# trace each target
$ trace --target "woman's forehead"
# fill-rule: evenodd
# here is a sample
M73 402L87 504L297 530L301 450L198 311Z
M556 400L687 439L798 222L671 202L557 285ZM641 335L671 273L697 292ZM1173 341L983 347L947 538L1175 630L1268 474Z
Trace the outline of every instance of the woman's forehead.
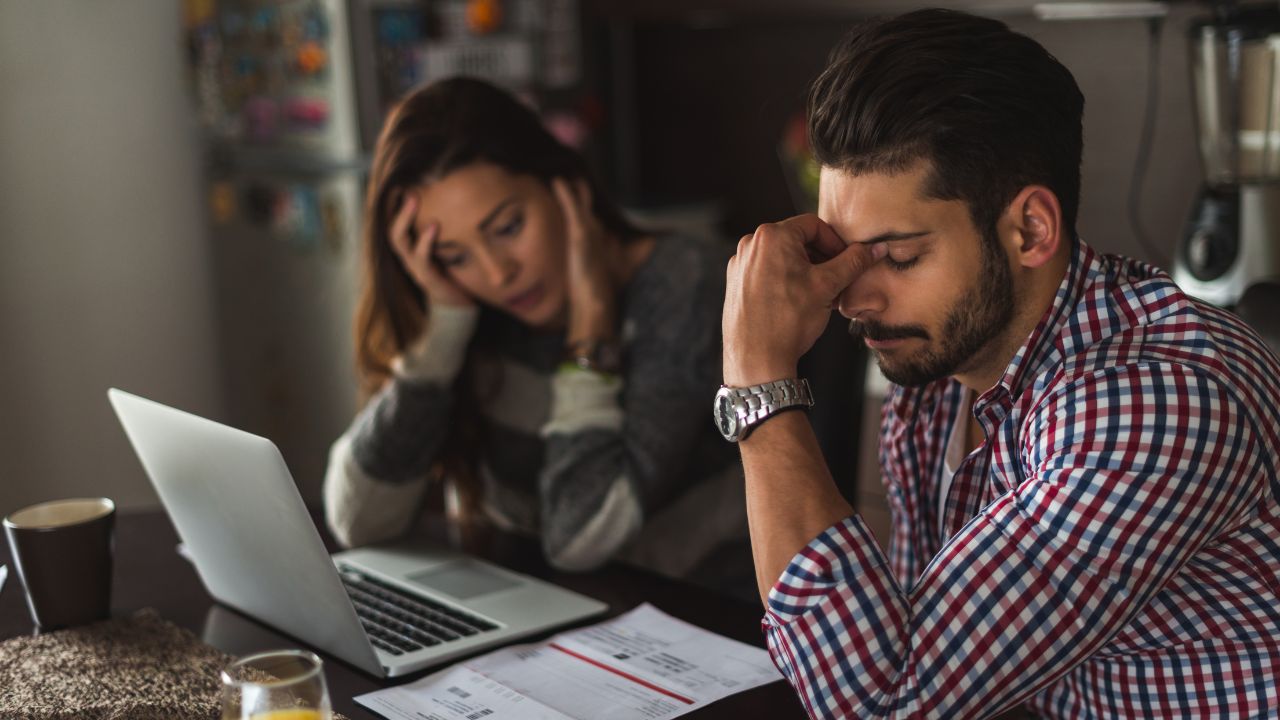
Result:
M431 222L440 222L444 232L454 229L459 232L479 228L505 207L528 197L538 184L536 180L527 176L515 175L497 166L488 164L475 164L458 169L439 179L426 182L410 190L416 195L419 205L417 220L419 225Z

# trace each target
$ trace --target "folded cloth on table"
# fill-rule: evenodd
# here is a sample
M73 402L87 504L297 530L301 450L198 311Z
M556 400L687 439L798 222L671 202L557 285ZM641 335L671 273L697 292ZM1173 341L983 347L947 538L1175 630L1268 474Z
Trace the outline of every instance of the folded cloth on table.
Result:
M215 720L220 717L220 672L233 658L199 640L195 635L160 618L154 610L145 609L128 618L120 618L46 634L14 638L0 643L0 718L19 720L170 720L176 718L205 718Z

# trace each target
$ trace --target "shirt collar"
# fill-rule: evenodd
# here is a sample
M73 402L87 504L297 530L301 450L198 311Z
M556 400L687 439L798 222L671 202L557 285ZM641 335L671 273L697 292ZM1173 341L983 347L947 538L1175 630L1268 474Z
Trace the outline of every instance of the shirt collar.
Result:
M1104 270L1101 256L1082 240L1077 240L1072 250L1069 265L1050 306L1046 309L1039 322L1016 353L998 382L980 396L975 404L980 407L1002 398L1006 405L1027 389L1027 385L1051 368L1057 366L1071 351L1066 345L1075 311L1087 289Z

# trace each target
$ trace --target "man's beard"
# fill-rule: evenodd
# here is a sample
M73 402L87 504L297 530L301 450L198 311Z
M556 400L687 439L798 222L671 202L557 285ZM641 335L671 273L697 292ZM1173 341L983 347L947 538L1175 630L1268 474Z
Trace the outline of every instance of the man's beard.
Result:
M982 268L974 282L949 311L941 329L941 337L928 349L895 363L886 361L885 356L877 352L876 359L884 376L893 383L904 386L918 387L952 375L975 356L1007 327L1013 315L1014 295L1011 271L994 241L983 239ZM855 320L850 323L849 333L858 339L885 340L917 337L929 341L929 333L921 326L891 326L871 321Z

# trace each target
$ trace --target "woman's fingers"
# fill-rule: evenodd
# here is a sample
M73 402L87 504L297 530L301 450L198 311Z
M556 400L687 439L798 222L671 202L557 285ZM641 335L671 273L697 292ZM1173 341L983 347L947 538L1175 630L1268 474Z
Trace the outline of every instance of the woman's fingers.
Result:
M565 219L566 233L571 243L589 241L594 235L598 235L599 228L592 207L592 194L590 186L585 179L579 179L571 182L564 178L554 178L553 189Z
M439 225L435 222L430 222L423 231L412 251L414 261L425 266L429 269L433 267L431 263L434 253L434 247L439 235Z
M415 196L409 193L405 193L403 202L391 224L389 241L393 249L403 262L409 263L413 254L413 242L410 231L417 213L417 200Z
M588 181L579 179L576 184L577 188L577 198L579 202L579 212L578 216L583 236L600 240L604 240L605 236L603 229L593 209L592 191Z
M417 217L418 203L416 197L406 192L403 203L392 222L389 240L393 250L406 270L424 290L430 292L432 287L439 284L440 276L432 261L435 242L439 234L439 224L434 222L428 224L422 231L420 237L416 237L413 227Z
M440 223L436 221L429 222L415 239L413 228L417 218L418 200L413 194L405 192L403 203L397 211L389 230L389 243L404 269L431 301L456 306L473 306L473 299L453 281L434 261L435 245L441 233Z
M552 180L553 190L561 209L564 218L566 233L572 243L582 236L583 221L582 223L581 206L573 187L566 179L558 177Z

